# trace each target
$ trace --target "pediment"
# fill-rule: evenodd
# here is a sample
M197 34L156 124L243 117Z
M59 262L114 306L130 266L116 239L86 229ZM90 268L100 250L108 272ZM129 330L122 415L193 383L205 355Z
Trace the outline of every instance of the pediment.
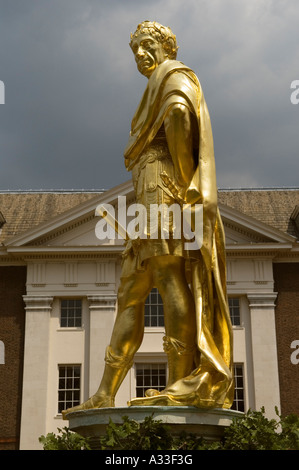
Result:
M98 205L109 204L114 207L116 216L118 207L119 197L125 198L128 205L135 202L134 193L131 181L128 181L66 212L24 233L9 240L5 245L8 251L37 250L52 250L56 249L69 251L70 249L77 250L100 250L105 247L113 247L121 249L124 240L118 238L102 240L96 235L96 227L100 219L96 212ZM283 232L230 207L220 204L219 207L224 227L227 247L252 247L262 245L291 245L295 241L293 237Z
M231 207L219 203L219 208L224 226L226 241L226 245L267 244L273 243L282 244L289 244L295 242L295 238L292 236L258 220Z
M5 246L9 249L25 247L62 247L95 247L103 245L112 245L113 243L101 240L97 238L95 231L99 218L96 214L97 205L107 204L116 205L119 196L126 197L129 202L134 196L131 182L129 181L112 189L49 220L29 230L6 241ZM116 241L119 246L118 240Z
M50 237L40 239L38 243L40 245L46 243L48 247L62 246L69 247L98 247L102 246L123 245L124 241L116 236L113 238L102 239L97 236L97 225L99 221L99 217L92 215L88 220L84 220L74 226L65 227L61 232L59 231L52 233Z

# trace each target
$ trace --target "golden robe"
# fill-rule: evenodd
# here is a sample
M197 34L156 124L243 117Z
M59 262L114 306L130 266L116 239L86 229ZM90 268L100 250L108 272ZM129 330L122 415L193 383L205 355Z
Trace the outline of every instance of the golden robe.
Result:
M193 71L182 63L175 60L167 60L160 64L150 77L146 89L132 121L132 126L129 141L124 153L126 169L132 170L145 148L154 138L172 106L176 104L184 104L194 117L197 127L198 141L194 142L193 150L196 167L192 180L185 194L185 203L203 204L203 242L198 255L190 260L191 274L190 281L195 303L197 328L197 346L198 350L196 366L189 376L177 381L163 393L153 397L137 398L131 401L130 405L187 405L199 407L216 407L231 408L234 391L232 347L232 330L226 292L226 272L225 239L223 227L217 204L217 191L213 139L209 113L199 81Z

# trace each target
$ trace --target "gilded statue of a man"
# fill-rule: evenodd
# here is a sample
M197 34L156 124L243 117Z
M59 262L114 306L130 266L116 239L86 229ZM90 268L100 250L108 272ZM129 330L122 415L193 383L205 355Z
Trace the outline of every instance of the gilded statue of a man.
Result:
M155 22L146 21L138 25L136 32L132 34L130 43L139 71L148 78L147 86L132 121L130 136L124 155L126 168L132 172L136 201L149 210L152 204L187 205L201 204L203 208L203 222L202 245L196 250L187 250L183 233L180 238L171 236L175 223L173 218L168 237L164 238L159 231L163 224L161 218L156 228L160 235L154 239L150 237L129 241L124 252L118 299L118 311L109 345L106 350L104 372L98 391L83 404L65 411L64 417L71 411L114 406L115 395L132 365L134 356L141 344L144 332L144 303L153 286L157 288L162 298L165 322L164 349L168 358L168 381L164 391L148 390L145 397L132 399L129 405L184 405L200 407L217 407L230 408L233 400L232 347L232 333L226 291L226 269L224 232L217 204L217 193L213 141L209 114L199 80L193 71L182 63L176 60L177 48L176 38L170 29Z

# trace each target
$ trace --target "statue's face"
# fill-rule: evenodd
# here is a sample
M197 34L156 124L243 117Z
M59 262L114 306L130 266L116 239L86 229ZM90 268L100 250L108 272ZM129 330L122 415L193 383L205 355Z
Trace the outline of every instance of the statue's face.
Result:
M134 54L137 65L138 70L144 75L149 78L155 69L163 62L167 59L167 55L164 49L162 44L155 39L149 34L139 34L137 38L136 37L131 45L132 50Z

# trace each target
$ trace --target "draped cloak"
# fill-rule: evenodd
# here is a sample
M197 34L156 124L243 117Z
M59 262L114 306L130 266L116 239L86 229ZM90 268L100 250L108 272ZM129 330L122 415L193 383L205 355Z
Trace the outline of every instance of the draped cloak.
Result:
M129 405L152 405L171 406L186 405L200 407L217 407L230 408L233 401L234 387L233 382L232 330L227 299L226 281L225 237L221 218L217 204L217 190L213 139L209 113L199 81L193 71L182 63L175 60L167 60L160 64L150 77L144 94L133 118L129 141L124 153L126 169L132 170L144 148L152 141L172 106L178 104L186 105L196 122L198 133L198 142L194 142L194 157L196 169L185 196L186 203L203 205L203 242L197 257L190 262L191 275L190 282L195 304L197 330L196 341L197 351L194 370L190 375L179 380L156 396L132 399Z

